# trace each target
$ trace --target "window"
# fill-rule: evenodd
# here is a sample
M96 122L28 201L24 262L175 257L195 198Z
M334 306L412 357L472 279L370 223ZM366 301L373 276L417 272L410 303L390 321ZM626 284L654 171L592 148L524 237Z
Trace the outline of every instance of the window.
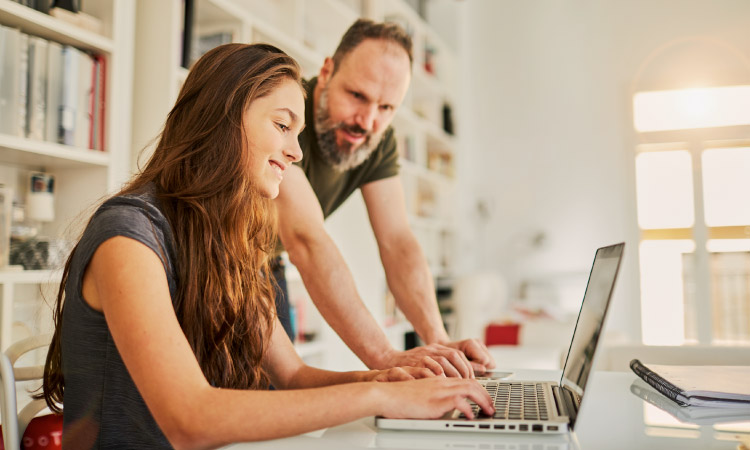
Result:
M643 343L657 345L679 345L685 343L750 343L750 86L724 87L636 93L633 99L634 125L641 143L636 147L635 164L638 225L641 231L640 260Z

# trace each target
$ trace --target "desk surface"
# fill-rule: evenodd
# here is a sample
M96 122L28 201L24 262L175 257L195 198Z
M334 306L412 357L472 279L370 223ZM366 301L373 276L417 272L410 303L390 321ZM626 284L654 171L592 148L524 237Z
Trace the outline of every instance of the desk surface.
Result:
M671 449L740 449L740 438L750 447L750 415L740 422L720 424L693 424L682 422L666 412L646 402L631 392L630 387L637 378L634 374L621 372L594 372L583 402L582 409L574 433L562 436L402 431L379 430L375 427L373 418L366 418L343 425L290 438L258 443L238 444L227 448L236 449L298 449L313 450L378 448L383 449L445 449L530 450ZM542 370L515 371L514 379L559 380L560 371Z

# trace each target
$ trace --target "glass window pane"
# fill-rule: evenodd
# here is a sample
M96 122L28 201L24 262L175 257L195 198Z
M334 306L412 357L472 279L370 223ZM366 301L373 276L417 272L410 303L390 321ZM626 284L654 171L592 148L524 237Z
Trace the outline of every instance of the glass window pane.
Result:
M741 125L750 124L750 86L731 86L725 87L646 92L637 93L634 97L634 122L636 130L642 132Z
M664 152L646 152L639 154L636 158L636 178L638 221L641 228L646 229L685 228L693 227L694 219L692 168L690 153L686 151L668 151Z
M695 247L694 241L688 240L672 240L668 241L642 241L640 247L642 337L645 345L682 345L685 340L685 301L683 271L683 254L693 252Z
M710 250L711 292L711 300L713 320L713 339L715 343L745 343L750 342L750 269L750 240L709 240L706 247Z
M704 199L705 222L709 226L722 226L745 225L750 224L750 202L747 197L750 192L750 148L724 148L705 150L702 155L702 168Z

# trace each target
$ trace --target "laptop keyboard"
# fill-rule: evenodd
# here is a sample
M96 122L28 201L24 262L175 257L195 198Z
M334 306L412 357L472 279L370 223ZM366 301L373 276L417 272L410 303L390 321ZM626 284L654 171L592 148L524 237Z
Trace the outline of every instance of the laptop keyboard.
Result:
M477 404L469 400L475 417L480 419L487 418L518 420L548 420L548 415L546 397L543 383L531 383L487 382L485 387L493 401L496 410L494 415L490 416L481 411ZM465 414L461 413L459 418L466 418Z

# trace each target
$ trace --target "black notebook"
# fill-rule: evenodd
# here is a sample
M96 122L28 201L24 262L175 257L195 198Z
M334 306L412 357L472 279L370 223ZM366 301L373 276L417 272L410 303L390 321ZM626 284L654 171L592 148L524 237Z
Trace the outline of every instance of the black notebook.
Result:
M635 359L630 362L631 369L643 380L658 391L681 406L703 406L729 408L743 408L750 409L750 367L744 366L685 366L655 365L645 366L639 360Z

